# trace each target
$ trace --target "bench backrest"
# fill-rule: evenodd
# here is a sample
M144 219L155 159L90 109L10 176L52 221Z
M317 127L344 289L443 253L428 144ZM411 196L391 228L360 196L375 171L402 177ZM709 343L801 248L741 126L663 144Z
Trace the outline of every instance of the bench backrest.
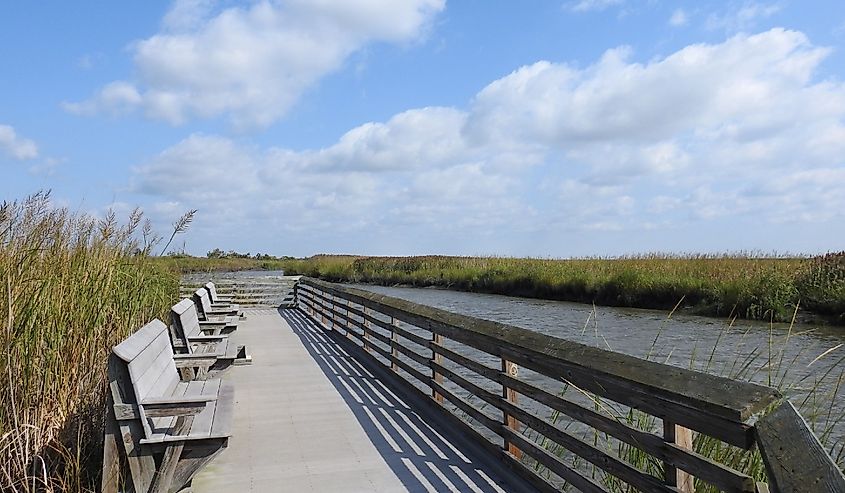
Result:
M140 402L147 397L169 395L176 386L179 380L179 375L173 358L174 354L170 342L167 327L162 321L155 319L113 348L113 352L126 364L136 400Z
M208 282L205 286L208 292L210 297L210 301L213 303L218 301L219 299L218 293L217 293L215 284L212 282Z
M199 320L194 302L190 299L185 298L171 308L171 320L175 331L175 335L185 346L190 347L188 343L189 338L201 335Z
M210 302L208 291L204 287L196 290L193 297L197 312L202 315L204 319L208 319L208 314L211 310L211 300Z

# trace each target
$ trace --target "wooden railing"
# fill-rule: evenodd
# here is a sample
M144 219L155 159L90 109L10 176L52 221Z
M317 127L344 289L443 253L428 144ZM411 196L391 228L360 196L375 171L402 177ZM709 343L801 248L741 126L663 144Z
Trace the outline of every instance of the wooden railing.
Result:
M736 492L778 491L845 491L842 474L792 407L775 389L679 368L592 347L513 326L461 315L399 299L303 277L295 287L296 305L327 329L334 329L352 339L367 354L394 372L398 380L431 397L437 409L542 491L558 491L565 483L585 492L607 492L610 485L627 485L644 492L677 492L697 489ZM752 477L691 450L695 433L715 447L746 456L759 443L770 484L756 483ZM775 407L775 412L753 424L759 413ZM569 420L562 426L561 416Z
M299 276L278 276L276 277L240 278L218 278L212 279L215 284L218 295L224 298L229 298L235 303L245 306L275 306L292 304L294 285ZM209 281L205 278L199 278L203 281L196 281L189 279L184 279L180 286L180 296L189 298L195 290Z

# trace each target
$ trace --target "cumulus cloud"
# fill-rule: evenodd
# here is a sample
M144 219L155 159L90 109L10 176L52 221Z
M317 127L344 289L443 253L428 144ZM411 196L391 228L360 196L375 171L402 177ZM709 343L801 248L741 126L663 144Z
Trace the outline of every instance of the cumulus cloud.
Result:
M39 154L38 147L34 141L23 137L18 134L12 126L0 124L0 151L14 159L19 160L27 160L37 158Z
M344 232L344 241L399 228L407 233L448 239L462 233L473 246L492 231L605 231L664 228L679 223L745 217L755 225L799 221L830 221L843 216L845 196L839 191L845 169L845 86L839 81L817 79L815 72L829 52L798 32L775 29L755 35L736 35L719 44L693 44L661 58L639 63L629 48L614 48L585 68L545 61L522 67L482 88L464 109L432 107L407 110L383 122L371 122L349 130L333 144L319 149L256 148L221 137L194 135L168 149L136 170L133 188L169 200L202 205L220 215L235 216L263 230Z
M131 46L138 78L132 81L115 81L105 86L88 100L64 104L69 111L84 114L105 112L119 114L139 107L149 117L178 125L190 119L228 116L234 124L244 127L264 127L283 116L305 91L324 76L340 68L349 55L371 42L408 43L422 36L433 17L444 8L445 0L356 0L340 2L325 0L264 0L221 10L211 0L177 0L164 18L160 32Z

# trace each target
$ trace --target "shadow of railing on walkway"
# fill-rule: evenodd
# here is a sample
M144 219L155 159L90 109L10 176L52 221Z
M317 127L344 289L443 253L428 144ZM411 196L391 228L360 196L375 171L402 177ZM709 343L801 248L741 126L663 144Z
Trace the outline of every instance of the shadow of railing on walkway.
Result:
M289 324L309 353L347 404L384 460L409 491L446 491L482 493L512 491L511 478L501 477L493 471L484 471L444 436L431 426L343 347L352 343L336 332L327 331L317 325L300 311L293 309L279 309L279 313Z

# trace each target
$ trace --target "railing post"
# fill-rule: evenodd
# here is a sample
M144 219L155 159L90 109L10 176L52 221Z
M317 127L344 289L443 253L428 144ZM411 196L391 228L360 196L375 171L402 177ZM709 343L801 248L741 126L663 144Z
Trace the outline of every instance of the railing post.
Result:
M391 345L390 351L393 359L398 359L398 350ZM397 364L392 360L390 362L391 371L398 372L399 368ZM390 335L391 341L397 341L397 335L395 331L391 328ZM397 322L395 318L391 316L390 319L390 323L391 327L395 326Z
M341 298L344 304L345 314L345 318L341 322L346 333L347 338L351 340L353 335L350 334L352 325L349 316L349 303L350 305L349 299ZM366 334L366 331L363 332Z
M371 352L369 341L369 332L371 329L371 325L369 319L367 318L369 314L369 309L365 306L363 306L363 314L364 312L363 323L364 328L363 331L363 338L364 340L363 345L365 352ZM348 310L347 313L348 316Z
M680 447L689 450L693 449L693 431L678 425L668 420L663 419L664 431L664 441L675 444ZM666 484L670 486L674 486L680 491L686 493L691 493L695 491L693 476L686 472L678 469L668 463L664 463L665 479Z
M319 312L321 317L322 325L328 330L330 329L328 321L324 309L320 309ZM317 303L323 304L323 300L318 302L315 294L315 307ZM323 297L327 297L326 293L321 290L320 290L319 294L325 296Z
M520 433L520 424L518 420L503 410L502 425L507 428L517 433ZM518 366L515 362L510 361L503 357L501 369L504 374L513 378L518 377ZM516 391L503 384L502 393L503 399L512 404L516 405L518 401L518 395ZM503 449L519 460L522 458L522 451L505 437L503 444Z
M441 345L443 340L443 336L432 331L432 350L431 361L442 366L443 356L435 350L437 345ZM443 375L437 372L432 365L432 381L438 384L443 384ZM443 404L443 397L435 388L432 384L432 397L438 404Z

